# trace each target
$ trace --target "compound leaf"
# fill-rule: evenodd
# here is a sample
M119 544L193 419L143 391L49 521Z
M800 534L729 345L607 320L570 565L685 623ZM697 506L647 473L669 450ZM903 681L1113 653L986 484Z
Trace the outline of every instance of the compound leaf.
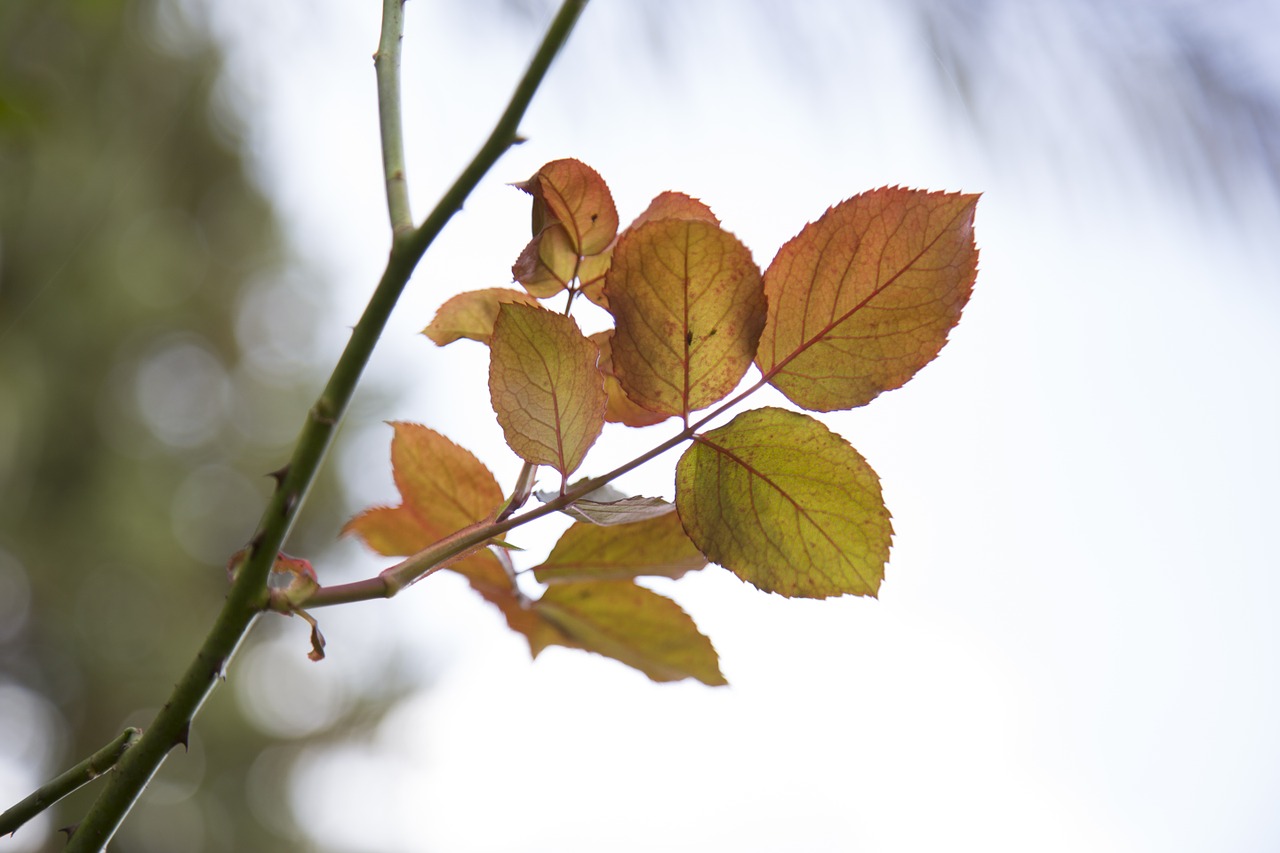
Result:
M685 531L706 556L759 588L787 596L818 598L846 594L875 596L883 577L892 535L890 516L884 505L877 476L860 454L838 435L809 416L776 408L763 408L741 414L725 426L698 436L677 464L676 503Z
M658 683L692 677L710 686L727 684L719 669L718 657L709 639L699 631L691 618L673 601L626 580L553 584L533 606L534 610L570 637L573 646L616 659L642 672Z
M684 415L723 399L736 385L750 365L765 318L765 303L759 272L749 252L736 238L713 223L700 220L665 219L648 222L622 236L614 249L612 265L605 279L605 294L617 324L612 346L614 372L627 396L646 409L666 415Z
M493 405L507 441L514 451L529 463L551 465L566 476L577 468L602 429L606 402L603 378L597 367L598 347L584 336L572 318L540 308L514 303L500 305L491 345L490 388Z
M440 307L431 323L423 330L423 334L440 347L464 338L488 344L492 336L494 322L501 304L514 302L529 305L538 305L538 300L534 296L508 288L490 288L462 293L449 299Z
M535 577L541 583L628 579L640 576L657 576L679 578L689 571L702 569L708 561L688 538L676 513L669 513L619 526L603 527L584 522L575 523L562 535L545 562L534 568Z
M796 404L817 412L862 406L881 393L901 386L937 355L970 296L976 274L977 252L973 236L973 217L978 196L881 187L839 203L782 247L763 277L769 312L755 360L766 378Z

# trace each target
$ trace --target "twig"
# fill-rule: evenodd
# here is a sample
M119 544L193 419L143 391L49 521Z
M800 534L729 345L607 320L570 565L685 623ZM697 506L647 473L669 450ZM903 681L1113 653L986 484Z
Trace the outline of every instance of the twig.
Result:
M0 815L0 835L12 835L24 824L68 795L102 775L113 767L141 733L140 729L129 727L101 749L44 785Z

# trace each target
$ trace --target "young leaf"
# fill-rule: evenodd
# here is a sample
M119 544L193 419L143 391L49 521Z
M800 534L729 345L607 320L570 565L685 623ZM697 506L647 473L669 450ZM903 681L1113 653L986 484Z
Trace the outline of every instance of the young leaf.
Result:
M534 568L535 578L541 583L629 579L639 576L659 576L679 578L689 571L702 569L708 560L691 542L675 513L668 513L630 524L608 527L579 522L564 532L545 562Z
M418 424L395 422L391 453L393 476L402 498L402 504L395 507L374 507L359 514L343 527L342 533L359 535L371 549L386 556L408 556L419 552L461 529L490 516L503 500L501 488L486 467L471 454L438 433ZM465 574L469 567L486 562L492 555L487 551L480 551L449 566Z
M691 618L674 602L628 580L553 584L533 606L536 611L572 639L574 646L613 658L641 671L654 681L665 682L691 677L712 686L727 684L719 669L717 655L708 638L699 631Z
M507 288L490 288L463 293L453 297L443 304L423 333L439 347L464 338L489 344L494 326L500 304L512 302L536 306L538 302L534 296Z
M513 278L523 286L533 296L544 299L553 296L566 288L578 273L580 258L570 242L570 238L564 226L553 222L533 238L521 253L512 268Z
M619 422L631 427L641 427L655 424L666 420L669 416L647 410L630 399L626 394L614 373L612 350L612 339L615 332L611 329L592 334L590 338L600 349L599 370L603 374L607 399L607 405L605 415L606 422L615 423Z
M736 238L708 221L668 219L648 222L620 237L605 284L605 293L617 323L613 343L613 369L628 397L645 408L662 414L686 416L723 398L735 387L752 361L766 312L759 272L748 251Z
M688 536L706 556L761 589L785 595L818 598L844 594L875 595L882 579L892 534L889 514L883 503L878 478L860 454L842 438L811 417L773 407L745 412L723 427L696 437L677 465L676 506Z
M528 463L552 465L566 476L576 469L602 430L606 400L603 379L597 367L598 347L582 335L572 318L536 307L510 303L500 306L491 344L490 387L493 405L509 446Z
M538 201L545 206L544 218L563 224L574 253L583 256L595 255L605 250L617 235L618 219L615 205L607 185L597 172L579 161L571 159L562 159L545 164L528 181L516 185L535 197L535 234L543 229L538 221Z
M794 403L811 410L826 411L862 406L882 392L900 387L937 355L969 298L976 274L977 253L973 236L973 217L978 196L883 188L841 202L783 246L763 277L769 308L756 359L764 376Z
M656 497L633 496L614 501L594 501L586 499L580 499L561 510L576 520L599 526L626 525L668 514L675 509L675 505Z

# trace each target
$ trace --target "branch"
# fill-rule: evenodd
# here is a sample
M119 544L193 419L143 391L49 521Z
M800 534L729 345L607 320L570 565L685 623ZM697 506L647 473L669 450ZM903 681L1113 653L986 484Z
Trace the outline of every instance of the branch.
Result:
M489 139L420 227L394 240L385 271L321 395L307 416L289 464L278 473L278 487L269 501L250 544L250 552L231 587L223 607L196 656L163 707L136 745L125 753L108 784L68 842L67 853L101 851L171 749L185 739L193 718L224 672L232 655L268 601L267 580L271 567L314 480L356 386L390 314L422 255L492 165L516 142L519 123L551 63L564 44L588 0L565 0ZM399 38L399 0L385 0L398 8L384 14L381 46ZM398 150L398 120L387 115L389 104L383 103L382 128L392 128L392 150ZM380 100L397 94L398 83L387 86L380 77ZM389 186L389 204L394 193Z
M12 835L24 824L71 793L102 775L113 767L141 733L139 729L130 727L126 729L108 744L86 759L39 788L29 796L13 806L0 815L0 835Z
M403 30L403 7L405 0L384 0L382 27L378 52L374 55L377 83L382 151L389 216L394 240L413 231L413 223L408 196L401 113L400 78L400 59Z

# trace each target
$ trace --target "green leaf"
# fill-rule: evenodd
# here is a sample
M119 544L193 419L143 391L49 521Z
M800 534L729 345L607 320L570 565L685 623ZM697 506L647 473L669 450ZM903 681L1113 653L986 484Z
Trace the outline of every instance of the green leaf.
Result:
M677 465L676 505L687 534L706 556L761 589L787 596L818 598L846 594L875 596L882 580L893 532L876 474L857 451L842 438L809 416L775 408L744 412L727 425L696 437Z
M639 576L657 576L679 578L689 571L702 569L708 561L689 539L677 515L668 513L629 524L607 527L581 522L573 525L562 535L545 562L534 568L535 577L541 583L629 579Z
M575 470L602 430L606 401L603 378L596 365L599 353L597 346L582 335L572 318L540 308L509 302L500 306L491 344L490 388L493 405L509 446L528 463L552 465L566 476Z
M620 237L605 282L605 294L617 324L612 346L614 373L628 397L645 408L662 414L683 416L717 402L733 390L751 363L766 313L759 271L746 248L736 238L713 223L700 220L667 219L648 222Z
M884 391L900 387L938 354L972 292L978 255L973 236L973 218L978 196L883 188L841 202L783 246L763 277L769 308L755 361L766 378L793 402L812 411L828 411L862 406Z
M654 681L663 682L692 678L713 686L727 684L719 669L718 658L708 638L699 631L691 618L674 602L628 580L553 584L534 605L534 609L571 639L573 646L616 659L644 673Z

